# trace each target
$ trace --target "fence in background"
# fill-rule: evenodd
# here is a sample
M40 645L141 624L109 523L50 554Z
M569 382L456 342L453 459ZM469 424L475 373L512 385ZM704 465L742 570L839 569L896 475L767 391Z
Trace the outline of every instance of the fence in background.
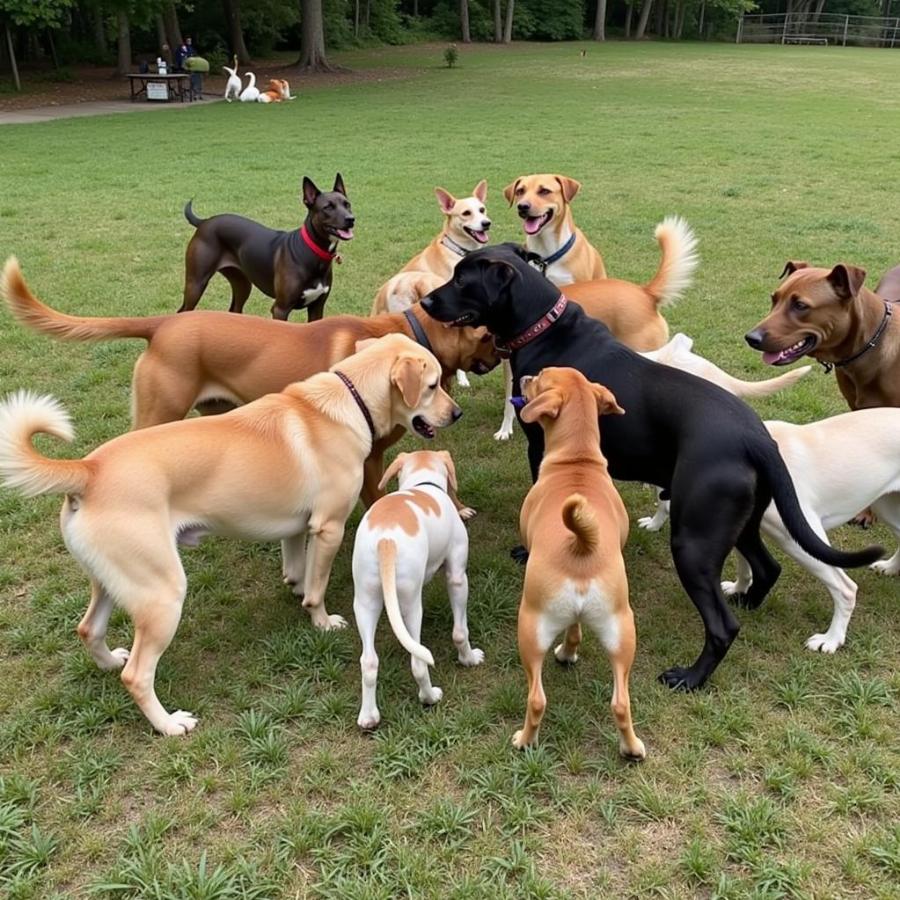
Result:
M830 45L856 45L886 47L900 46L900 17L878 17L808 12L805 13L745 14L739 19L736 43L764 43Z

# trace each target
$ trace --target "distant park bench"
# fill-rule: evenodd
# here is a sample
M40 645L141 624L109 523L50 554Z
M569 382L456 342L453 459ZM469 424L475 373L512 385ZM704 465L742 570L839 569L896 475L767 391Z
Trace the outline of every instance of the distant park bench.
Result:
M194 93L191 87L191 76L186 73L171 73L163 75L151 73L145 73L125 75L131 84L131 101L134 102L139 99L170 101L175 98L181 102L194 100Z
M802 44L827 46L829 40L824 37L809 35L788 35L782 38L782 43L787 44Z

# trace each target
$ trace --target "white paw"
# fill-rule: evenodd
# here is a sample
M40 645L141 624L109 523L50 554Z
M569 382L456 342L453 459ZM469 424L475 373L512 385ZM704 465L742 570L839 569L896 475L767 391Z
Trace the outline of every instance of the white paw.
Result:
M473 508L469 507L464 507L457 512L463 521L468 521L473 518L477 515L477 511Z
M480 649L476 648L472 648L468 654L459 654L458 658L460 663L465 666L476 666L482 664L485 658L485 653Z
M578 653L576 652L570 656L565 653L565 645L561 643L554 650L554 654L557 660L562 663L573 664L577 662L578 658Z
M443 698L443 691L438 687L432 687L429 691L421 690L419 692L419 700L423 705L430 706L437 704Z
M130 651L126 648L120 647L111 651L111 655L117 660L117 664L114 668L122 668L130 657Z
M347 627L347 622L345 618L336 614L327 615L325 622L319 626L324 630L340 630Z
M189 712L181 710L177 710L169 715L163 727L160 729L163 734L170 736L183 736L189 733L196 727L198 720L196 716Z
M537 742L537 735L529 742L524 741L524 730L521 729L516 731L512 737L512 745L517 749L523 749L527 746L535 746Z
M379 710L376 708L368 714L360 713L357 722L359 728L364 731L372 731L376 729L380 723L381 718Z
M733 581L721 581L721 587L722 593L726 596L730 596L734 595L737 591L737 582Z
M457 383L460 387L467 388L471 386L468 378L466 373L461 370L457 370L456 377Z
M493 436L496 441L505 441L511 438L513 430L512 425L507 426L503 425Z
M655 516L653 517L648 516L639 518L637 522L638 526L643 529L652 532L656 532L662 529L665 520L661 521L657 521Z
M837 638L827 633L812 635L806 642L807 649L816 652L821 652L829 654L833 654L844 644L844 637Z
M639 738L635 737L635 741L634 745L630 746L620 737L619 744L619 752L624 758L635 761L646 759L646 749L644 744Z
M897 575L900 571L900 567L892 563L891 559L873 562L870 566L870 569L886 576L892 576Z

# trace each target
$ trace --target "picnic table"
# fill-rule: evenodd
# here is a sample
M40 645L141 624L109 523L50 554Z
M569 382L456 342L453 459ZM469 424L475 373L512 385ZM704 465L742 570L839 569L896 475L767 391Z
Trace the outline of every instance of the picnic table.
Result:
M143 95L144 100L160 100L169 102L173 99L177 99L181 102L192 101L194 96L191 86L191 77L189 73L169 73L165 74L151 73L130 73L125 76L129 81L131 93L130 98L133 103Z

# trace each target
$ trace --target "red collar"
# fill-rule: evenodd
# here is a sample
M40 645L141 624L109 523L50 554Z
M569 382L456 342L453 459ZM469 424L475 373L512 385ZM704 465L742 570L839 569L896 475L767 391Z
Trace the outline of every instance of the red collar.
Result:
M310 235L304 223L301 227L300 232L301 237L305 243L319 258L330 261L334 260L336 253L322 247L316 243Z
M545 315L526 330L505 344L496 343L497 349L508 354L512 351L517 350L529 343L545 331L560 318L568 303L567 299L562 293L554 306Z

